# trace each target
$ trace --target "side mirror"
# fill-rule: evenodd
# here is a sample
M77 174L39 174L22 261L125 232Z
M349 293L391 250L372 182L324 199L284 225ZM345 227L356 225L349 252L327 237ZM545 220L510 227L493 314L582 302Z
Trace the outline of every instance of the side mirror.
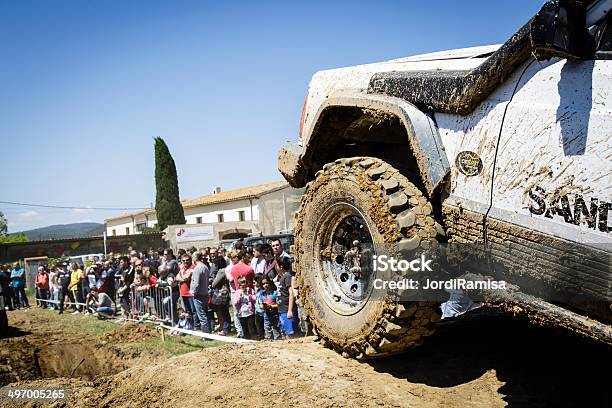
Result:
M533 53L537 60L549 59L553 57L572 59L581 59L586 57L587 53L586 8L588 3L583 0L555 0L545 3L539 12L533 17L530 27L530 36Z

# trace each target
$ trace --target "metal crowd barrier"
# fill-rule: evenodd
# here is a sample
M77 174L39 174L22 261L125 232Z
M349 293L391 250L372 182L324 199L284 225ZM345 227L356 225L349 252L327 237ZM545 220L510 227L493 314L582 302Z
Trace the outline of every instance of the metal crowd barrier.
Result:
M147 319L156 321L173 323L176 310L176 298L172 298L172 289L169 287L158 287L143 289L137 286L135 286L130 289L130 318L137 320L143 320Z

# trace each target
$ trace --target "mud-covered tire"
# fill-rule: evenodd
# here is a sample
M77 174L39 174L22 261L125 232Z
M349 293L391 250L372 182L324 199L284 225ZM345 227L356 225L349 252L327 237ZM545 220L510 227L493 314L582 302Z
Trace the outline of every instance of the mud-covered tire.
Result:
M432 302L399 302L395 299L370 300L356 313L349 315L336 313L323 298L321 285L317 279L316 241L322 211L339 202L348 202L362 213L366 222L375 227L370 229L374 243L393 244L409 249L430 247L434 243L441 227L432 218L432 206L419 189L397 170L380 159L368 157L343 158L328 164L316 174L316 179L308 184L297 215L295 228L296 244L296 268L298 284L302 292L306 310L314 329L324 342L338 351L359 358L371 358L400 353L421 344L424 337L433 333L432 323L440 318L439 304Z

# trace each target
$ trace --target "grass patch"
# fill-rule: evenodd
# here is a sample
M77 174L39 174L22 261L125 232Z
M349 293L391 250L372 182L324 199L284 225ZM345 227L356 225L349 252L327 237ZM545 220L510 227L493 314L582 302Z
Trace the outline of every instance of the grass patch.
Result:
M205 348L220 346L225 343L218 341L207 341L195 336L170 336L166 330L165 341L162 341L161 335L147 339L141 343L141 346L148 349L163 350L174 355L180 355L195 351L201 350Z
M45 328L57 333L65 333L70 334L83 333L90 337L96 337L100 338L107 334L112 333L123 327L123 325L114 323L114 320L101 320L93 316L86 316L82 314L72 315L73 310L71 308L65 309L64 313L60 315L55 311L35 307L35 301L34 296L30 294L29 299L31 307L27 313L42 319L45 321ZM212 347L216 347L225 343L218 341L205 341L199 337L193 336L169 336L169 331L165 329L165 341L162 341L161 334L157 334L153 337L129 344L139 348L143 347L150 350L157 350L168 353L172 355L179 355ZM148 326L155 330L155 325L146 325Z

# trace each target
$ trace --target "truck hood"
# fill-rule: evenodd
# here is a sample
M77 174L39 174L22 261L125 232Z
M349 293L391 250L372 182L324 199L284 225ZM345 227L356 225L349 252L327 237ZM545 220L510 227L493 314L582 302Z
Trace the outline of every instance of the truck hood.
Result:
M469 70L479 65L492 53L498 49L501 45L488 45L484 46L457 49L424 54L375 63L318 71L313 77L310 83L303 118L303 125L304 133L308 135L313 126L316 113L322 102L331 96L337 91L353 90L366 93L370 79L374 74L397 71L456 71Z
M494 45L489 45L465 48L442 51L416 55L407 57L390 60L389 62L408 62L431 61L454 59L459 59L485 57L496 51L502 44L496 44Z

